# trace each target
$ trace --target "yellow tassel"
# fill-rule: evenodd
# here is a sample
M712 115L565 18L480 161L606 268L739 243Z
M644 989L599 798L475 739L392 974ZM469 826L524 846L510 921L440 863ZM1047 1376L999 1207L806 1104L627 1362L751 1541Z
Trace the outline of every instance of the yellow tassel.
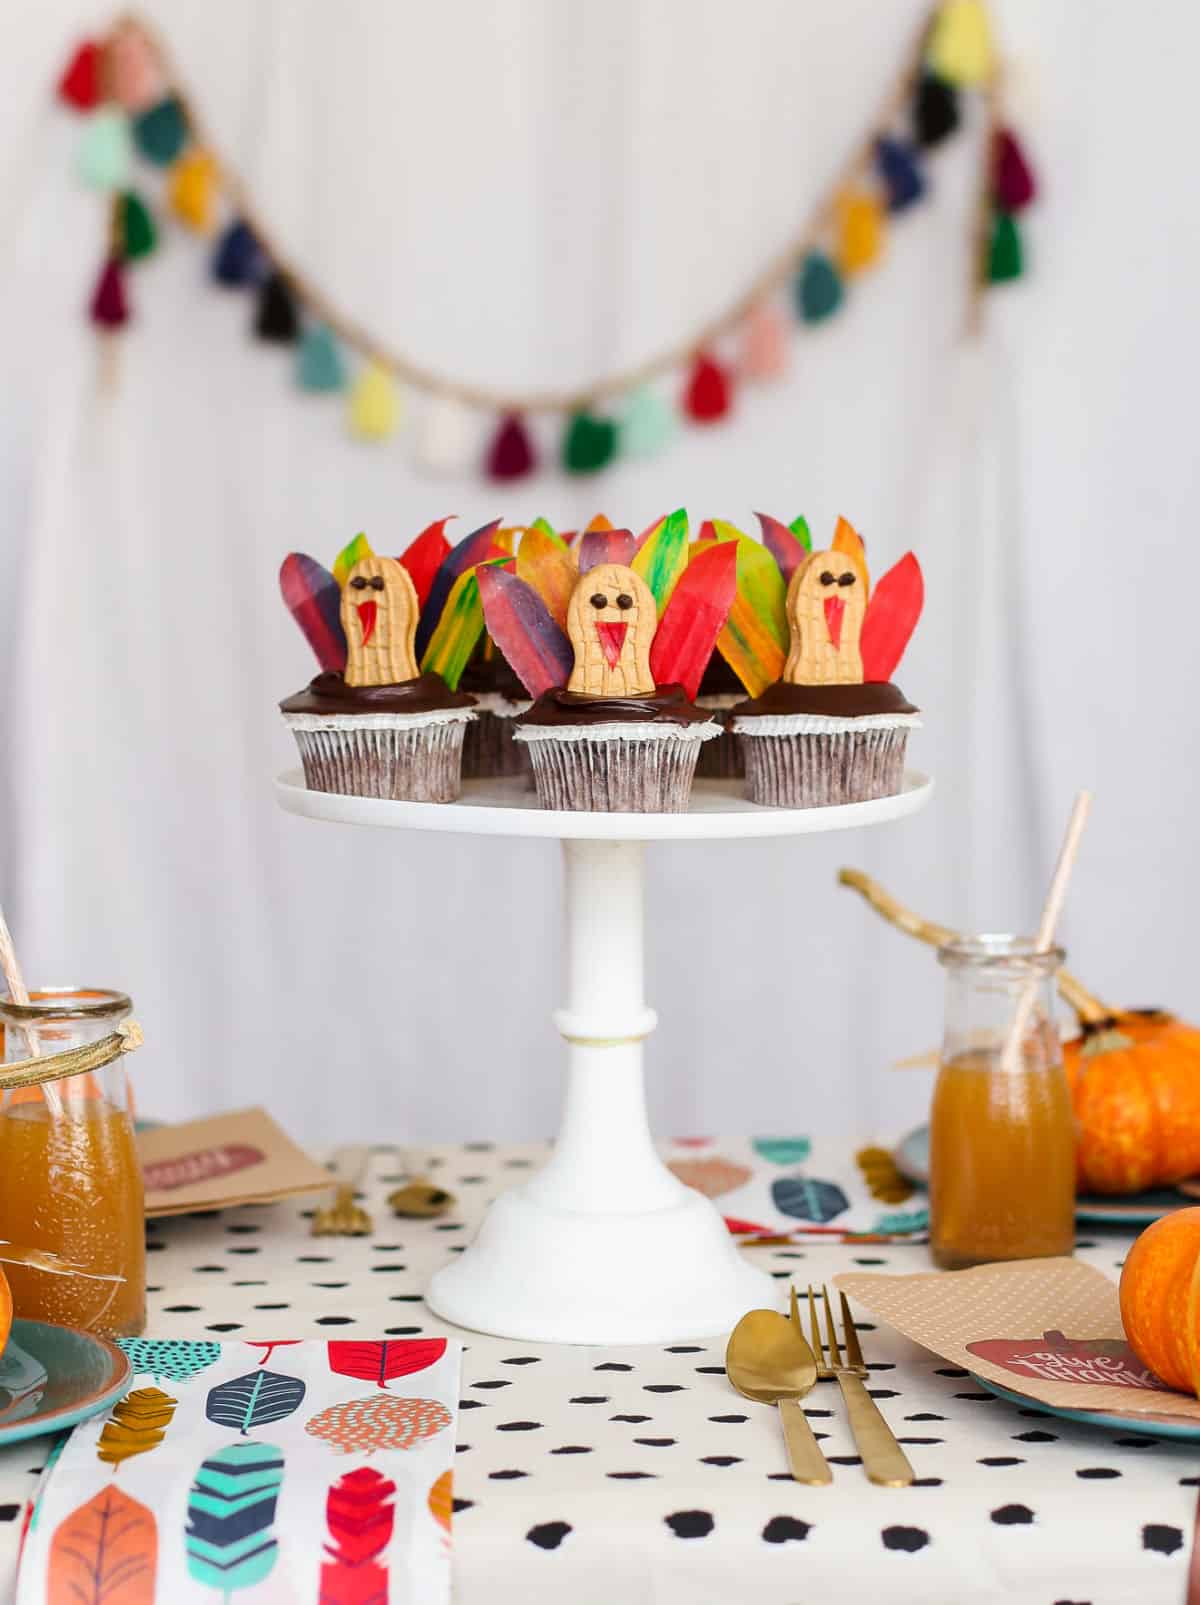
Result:
M959 86L977 86L987 82L993 73L994 53L988 14L982 0L945 0L933 24L927 58L928 67L941 78Z
M349 427L352 434L363 440L383 440L395 432L400 414L399 393L391 372L378 361L370 361L363 369L355 381L349 400Z
M860 272L871 266L883 253L885 222L883 209L879 201L869 190L844 191L837 201L838 229L837 260L842 273L847 276Z
M214 226L216 193L219 174L215 159L207 152L193 148L186 151L172 166L169 177L169 199L174 212L188 226L201 233L209 233Z

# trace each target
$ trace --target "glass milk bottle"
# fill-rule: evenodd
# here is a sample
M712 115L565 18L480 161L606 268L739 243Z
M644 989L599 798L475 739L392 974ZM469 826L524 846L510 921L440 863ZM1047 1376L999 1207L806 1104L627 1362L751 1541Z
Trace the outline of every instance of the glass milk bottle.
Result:
M957 1269L988 1262L1071 1254L1074 1244L1075 1128L1054 1015L1054 976L1065 955L1057 948L1038 954L1028 940L1002 934L953 941L938 951L946 973L945 1030L940 1070L934 1090L930 1132L930 1227L933 1259L942 1269ZM1024 1023L1019 1044L1012 1038L1018 1023Z
M113 1338L138 1335L145 1326L145 1241L142 1173L135 1141L123 1055L119 1049L97 1067L47 1084L0 1091L0 1238L20 1246L51 1251L82 1266L91 1276L64 1276L21 1265L5 1266L17 1316L85 1328ZM33 993L26 1005L0 999L5 1062L11 1065L84 1047L112 1035L131 1012L130 999L122 993L100 989L52 988ZM120 1281L92 1280L94 1276L121 1277Z

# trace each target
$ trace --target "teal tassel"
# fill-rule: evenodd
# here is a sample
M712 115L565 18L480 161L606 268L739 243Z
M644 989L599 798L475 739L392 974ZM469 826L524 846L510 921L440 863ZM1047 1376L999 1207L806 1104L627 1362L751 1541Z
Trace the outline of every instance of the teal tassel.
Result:
M122 110L106 105L93 113L87 120L77 159L78 174L83 183L96 189L115 189L123 187L128 181L132 155L128 121Z
M826 319L838 310L843 300L843 286L833 262L824 253L812 252L805 258L795 282L794 292L797 312L803 322L812 323Z
M617 452L618 432L615 421L591 414L585 410L574 414L569 423L563 446L563 466L568 473L577 474L596 472L607 466Z
M315 324L306 329L299 348L297 363L297 381L300 388L312 392L325 393L341 391L346 385L345 369L339 345L332 331L325 324Z
M619 444L621 455L629 457L649 457L661 450L675 435L678 425L677 415L670 401L647 385L639 389L631 396L620 420Z
M169 96L139 116L134 122L134 137L139 151L146 160L158 166L168 166L176 160L187 140L188 130L182 106L176 97Z

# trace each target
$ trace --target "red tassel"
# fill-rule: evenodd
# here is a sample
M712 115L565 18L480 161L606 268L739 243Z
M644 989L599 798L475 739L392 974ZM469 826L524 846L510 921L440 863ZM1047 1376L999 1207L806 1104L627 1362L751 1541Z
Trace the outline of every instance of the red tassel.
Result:
M100 274L90 304L90 318L92 323L99 327L113 329L123 327L129 320L129 310L126 297L122 262L114 258L107 261Z
M995 135L992 157L993 171L992 185L994 197L1000 210L1014 212L1028 205L1036 196L1036 185L1033 173L1014 134L1006 128L1000 128Z
M684 395L684 410L693 421L703 423L716 421L728 412L731 402L731 386L727 373L709 356L701 352L696 358L687 383Z
M100 47L93 41L87 41L79 46L63 73L58 85L58 93L61 100L77 109L85 111L93 109L100 103Z
M504 417L489 449L486 461L486 471L489 478L496 480L509 480L521 477L531 472L536 465L535 453L522 417L518 412Z

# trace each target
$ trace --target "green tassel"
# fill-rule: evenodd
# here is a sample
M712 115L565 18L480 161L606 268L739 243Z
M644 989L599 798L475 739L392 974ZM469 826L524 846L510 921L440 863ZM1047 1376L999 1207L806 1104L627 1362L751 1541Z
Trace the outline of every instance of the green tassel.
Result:
M150 255L157 245L157 232L152 215L143 200L136 192L131 190L121 195L119 221L121 251L126 260L134 261Z
M842 282L832 261L824 253L812 252L805 259L796 279L794 289L796 309L802 321L812 323L824 320L837 311L843 300Z
M570 421L564 441L562 459L565 470L573 474L591 473L603 469L614 457L617 447L617 425L612 419L597 417L585 411L574 413Z
M182 106L175 96L169 96L137 117L134 123L134 139L140 153L145 159L158 166L169 166L181 152L187 139L187 125Z
M344 389L346 381L345 369L339 346L331 330L324 324L315 324L306 329L300 345L297 361L297 381L301 389L312 392L335 392Z
M1023 253L1020 233L1016 218L1010 213L998 210L995 215L989 250L987 278L989 283L998 283L1016 280L1023 275Z
M677 431L677 416L671 401L647 385L638 389L630 399L622 415L620 426L620 448L622 456L635 457L652 457L669 442Z

